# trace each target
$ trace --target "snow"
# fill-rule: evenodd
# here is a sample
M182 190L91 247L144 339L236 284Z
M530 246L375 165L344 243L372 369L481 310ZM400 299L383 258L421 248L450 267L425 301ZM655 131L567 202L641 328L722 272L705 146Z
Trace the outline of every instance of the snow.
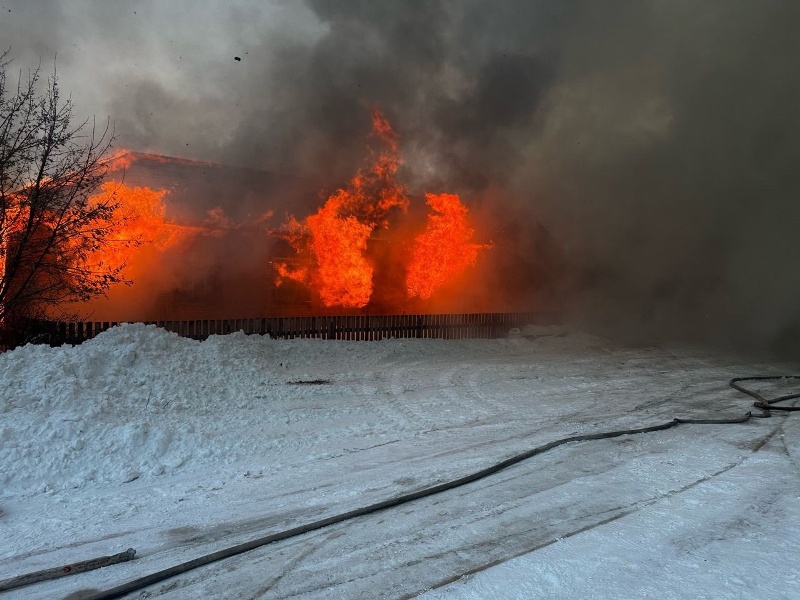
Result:
M239 333L196 342L147 325L119 326L78 347L28 346L0 355L0 579L136 548L136 560L6 592L3 598L76 598L238 543L461 476L538 445L566 436L663 423L677 416L699 418L737 417L749 409L750 399L726 387L731 376L792 374L793 367L684 347L623 348L594 337L552 328L527 327L501 340L387 340L376 342L277 340ZM150 598L394 598L420 595L424 598L800 598L793 558L800 555L800 417L777 414L738 425L682 425L667 431L565 445L462 488L276 543L149 587ZM761 384L768 397L788 392L796 382Z

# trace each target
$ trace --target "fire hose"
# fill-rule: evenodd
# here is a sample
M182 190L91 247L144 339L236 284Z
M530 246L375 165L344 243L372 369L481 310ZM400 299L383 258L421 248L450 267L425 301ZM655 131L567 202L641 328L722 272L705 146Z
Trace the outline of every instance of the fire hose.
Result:
M38 571L0 581L0 592L9 590L47 580L54 579L77 573L84 572L123 562L126 562L134 558L136 551L130 548L124 552L108 556L99 557L62 566Z
M800 375L738 377L730 380L729 386L754 398L753 406L761 410L761 414L754 414L750 411L739 417L720 419L694 419L676 418L668 422L645 427L565 437L531 449L464 476L358 508L222 549L174 566L131 580L113 588L86 596L84 600L107 600L118 598L156 583L200 567L232 557L270 544L324 528L332 525L391 508L456 488L490 476L530 458L566 444L667 430L680 425L731 424L744 423L753 418L769 418L772 410L787 411L798 411L800 407L780 405L778 403L800 397L800 392L767 399L760 394L741 385L744 381L800 380ZM65 568L56 568L0 581L0 591L7 590L71 573L61 571ZM84 562L90 563L127 555L126 558L89 567L96 568L132 559L135 552L132 548L125 553Z

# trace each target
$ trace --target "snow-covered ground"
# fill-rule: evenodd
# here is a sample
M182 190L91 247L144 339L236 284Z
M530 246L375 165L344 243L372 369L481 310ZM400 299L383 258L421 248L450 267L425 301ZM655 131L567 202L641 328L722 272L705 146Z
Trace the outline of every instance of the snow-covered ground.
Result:
M0 355L0 579L135 548L134 561L1 593L2 598L77 598L219 549L463 475L530 448L565 436L662 423L676 417L736 417L749 409L750 399L727 387L731 376L793 373L793 365L765 364L688 348L620 348L586 335L553 336L548 329L527 328L526 335L497 340L387 340L379 342L283 341L239 334L196 342L143 325L125 325L73 349L30 346ZM151 586L142 597L185 598L481 598L800 598L800 474L800 417L777 414L738 425L683 425L667 431L565 445L467 486L270 545ZM760 386L771 396L787 392L795 381Z

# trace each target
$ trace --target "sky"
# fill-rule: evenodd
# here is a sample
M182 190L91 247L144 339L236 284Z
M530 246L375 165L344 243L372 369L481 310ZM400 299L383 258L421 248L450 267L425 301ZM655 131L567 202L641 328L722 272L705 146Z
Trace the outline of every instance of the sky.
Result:
M457 191L480 213L508 213L527 227L519 236L520 253L534 252L539 223L559 242L564 259L563 298L587 324L601 331L644 342L681 338L800 356L800 274L794 237L800 218L798 76L800 5L790 1L564 1L412 0L384 3L366 1L106 2L1 0L0 45L11 48L14 67L57 66L60 81L76 103L76 115L111 119L121 147L301 175L325 182L346 181L362 159L371 106L379 104L398 131L405 160L402 175L414 191Z

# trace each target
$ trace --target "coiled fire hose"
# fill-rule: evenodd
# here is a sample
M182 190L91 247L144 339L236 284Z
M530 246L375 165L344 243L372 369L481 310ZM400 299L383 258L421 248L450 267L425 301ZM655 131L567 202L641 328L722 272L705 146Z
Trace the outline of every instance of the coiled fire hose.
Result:
M691 419L677 418L661 424L646 427L566 437L534 448L467 475L435 485L322 519L293 528L222 549L174 566L131 580L113 588L86 596L84 600L109 600L121 597L156 583L197 568L259 548L272 543L294 537L332 525L394 507L456 488L487 477L532 457L569 443L597 440L665 430L682 424L733 424L746 422L753 418L769 418L772 410L797 411L800 407L780 405L778 403L800 397L800 392L769 399L739 384L746 381L800 380L800 375L770 376L742 377L730 379L729 386L756 399L753 406L763 411L755 415L749 411L739 417L720 419ZM53 577L40 577L44 573L62 571L57 568L0 581L0 592ZM131 554L126 560L130 560L135 552L131 549L124 554ZM70 574L58 572L55 577ZM16 586L8 584L17 580ZM105 564L90 568L99 568Z

